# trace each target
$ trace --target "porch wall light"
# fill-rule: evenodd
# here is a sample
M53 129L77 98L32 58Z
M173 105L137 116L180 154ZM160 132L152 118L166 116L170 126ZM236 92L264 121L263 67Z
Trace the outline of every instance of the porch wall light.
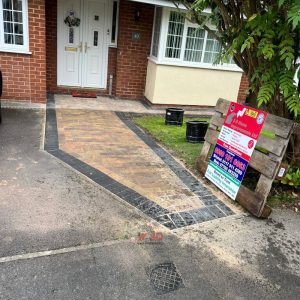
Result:
M134 13L134 18L135 22L136 22L140 21L141 15L141 10L140 9L136 9Z

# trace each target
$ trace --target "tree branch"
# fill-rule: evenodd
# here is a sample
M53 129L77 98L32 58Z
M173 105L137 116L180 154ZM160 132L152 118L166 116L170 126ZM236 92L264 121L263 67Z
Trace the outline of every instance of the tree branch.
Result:
M226 27L228 28L230 26L231 20L229 13L227 8L223 2L224 1L216 0L211 1L214 2L220 10L220 12L224 21Z

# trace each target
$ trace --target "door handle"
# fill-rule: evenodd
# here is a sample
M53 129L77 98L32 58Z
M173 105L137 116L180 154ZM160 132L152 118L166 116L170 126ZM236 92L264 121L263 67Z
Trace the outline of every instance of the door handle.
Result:
M87 45L87 42L85 42L85 53L88 51L86 50L91 48Z
M83 43L81 41L78 47L80 51L81 53L83 49L83 44L82 46Z

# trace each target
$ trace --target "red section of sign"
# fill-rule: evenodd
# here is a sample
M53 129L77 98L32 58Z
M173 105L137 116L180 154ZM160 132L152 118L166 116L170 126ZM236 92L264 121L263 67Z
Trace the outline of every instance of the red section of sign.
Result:
M253 108L247 107L237 103L231 102L230 107L228 110L224 124L224 125L253 139L257 140L261 132L265 120L267 116L267 113Z
M228 144L218 139L217 141L217 145L218 144L222 146L228 150L228 151L232 152L237 155L248 161L250 160L250 156L247 155L240 151Z
M250 142L249 140L248 147L250 149L252 149L254 146L254 142L252 139Z

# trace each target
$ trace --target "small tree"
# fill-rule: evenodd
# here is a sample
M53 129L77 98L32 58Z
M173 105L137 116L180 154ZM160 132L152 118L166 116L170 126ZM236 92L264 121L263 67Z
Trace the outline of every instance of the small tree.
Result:
M296 86L294 78L300 74L299 70L300 22L300 0L193 0L183 0L175 3L183 3L188 9L188 17L213 34L222 46L221 61L229 61L232 57L236 64L242 69L249 79L250 86L248 91L247 102L255 106L260 107L273 114L295 120L299 120L300 112L300 102L299 97L300 85ZM289 153L291 162L300 164L300 138L294 135L291 145L292 149ZM206 25L209 21L217 27L216 32ZM203 13L206 8L211 9L210 15Z

